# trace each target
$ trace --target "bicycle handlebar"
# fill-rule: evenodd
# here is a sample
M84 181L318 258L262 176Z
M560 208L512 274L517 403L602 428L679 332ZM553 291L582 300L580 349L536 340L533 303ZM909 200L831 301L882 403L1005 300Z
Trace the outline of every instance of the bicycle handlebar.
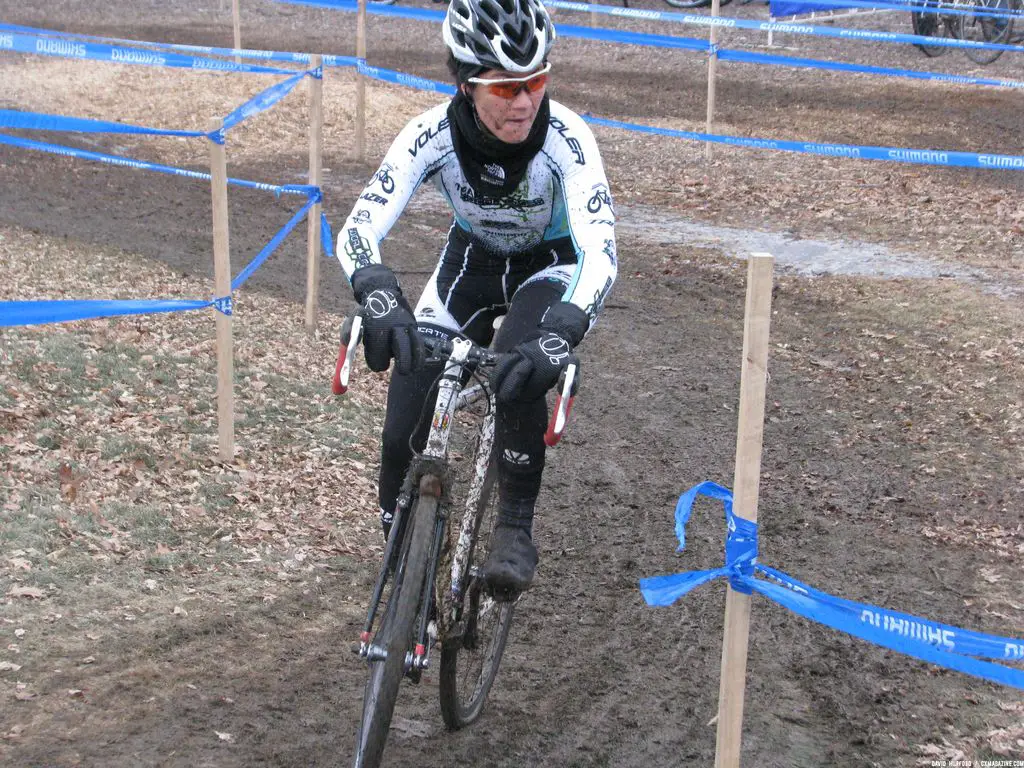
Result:
M331 390L336 395L344 395L347 391L354 357L362 336L363 319L361 313L354 313L344 323L341 330L341 343ZM546 445L551 448L558 443L566 426L573 402L577 369L576 364L570 364L560 373L556 403L544 439ZM465 362L484 367L494 367L512 353L495 353L474 343L466 355ZM421 335L432 360L446 361L454 352L454 342Z

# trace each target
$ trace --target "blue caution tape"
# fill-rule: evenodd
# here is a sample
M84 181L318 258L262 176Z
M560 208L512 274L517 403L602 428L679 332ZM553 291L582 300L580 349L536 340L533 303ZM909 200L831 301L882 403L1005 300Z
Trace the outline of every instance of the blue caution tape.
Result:
M661 20L697 26L746 29L762 32L775 32L879 42L1012 51L1024 51L1024 47L1014 45L853 29L822 27L805 24L778 22L761 22L753 20L607 6L558 0L549 0L545 3L550 7L647 20ZM558 25L557 29L560 36L657 47L707 50L707 41L676 37L563 25ZM367 4L367 14L422 20L440 23L444 18L445 12L394 5L390 6ZM328 8L349 12L358 12L358 4L352 0L275 0L282 3Z
M0 327L22 326L126 315L173 312L203 309L211 306L226 316L233 315L233 299L231 294L208 301L184 300L53 300L0 302ZM231 291L239 289L279 246L284 239L307 214L311 206L322 201L318 188L313 187L317 192L311 195L306 203L239 274L231 283ZM321 213L321 232L325 228L329 239L331 233L325 217Z
M953 669L994 682L1024 689L1024 671L983 660L1024 661L1024 639L1007 638L963 629L907 614L839 598L817 590L777 570L758 564L757 524L734 514L731 491L714 483L706 482L693 487L681 496L675 510L675 527L681 550L685 545L685 531L696 497L701 495L723 501L727 523L726 564L721 568L652 577L640 580L640 589L646 602L653 606L668 606L696 587L720 577L728 577L733 588L747 593L757 592L804 617L879 645L943 667Z
M745 29L761 32L776 32L867 41L920 45L924 44L950 47L1018 51L1024 51L1024 47L1005 44L987 43L979 41L911 35L867 30L813 26L808 24L770 21L766 22L728 17L712 17L703 15L616 7L559 0L547 0L546 5L551 7L647 20L659 20L698 26ZM304 3L327 3L327 0L300 0ZM296 2L299 0L276 0L280 2Z
M267 110L291 92L296 86L309 72L300 72L289 77L259 93L231 112L223 121L222 131L225 132L250 117Z
M720 60L747 63L787 66L797 68L807 68L884 76L899 77L923 80L949 82L958 84L988 86L1018 89L1024 88L1024 81L977 77L881 67L759 53L719 48L717 52Z
M188 300L53 300L49 301L14 301L0 302L0 327L24 326L113 316L173 312L201 309L211 306L212 302Z
M678 138L724 144L741 147L813 154L822 156L891 161L927 165L969 167L990 170L1024 170L1024 156L988 154L935 150L861 146L860 145L830 144L726 136L696 132L657 128L601 118L584 114L583 119L592 124Z
M312 206L321 201L316 196L310 198L274 236L238 275L231 283L232 292L239 289L248 279L266 260L278 247L285 238L305 217Z
M182 177L203 180L210 180L210 174L137 160L53 144L15 137L0 133L0 144L65 156L95 161L122 167L159 172ZM289 194L316 196L320 194L319 188L312 185L276 185L240 179L228 178L228 183L235 186L271 192L276 195Z
M180 54L164 51L155 51L59 38L57 39L40 35L10 32L0 32L0 50L7 50L15 52L126 64L183 68L197 70L283 75L291 75L294 71L269 67Z
M992 6L964 4L955 6L950 2L918 2L910 0L904 3L884 2L872 0L816 0L812 3L793 2L789 3L777 3L773 0L771 4L773 16L778 17L804 13L804 10L789 11L788 7L807 7L814 6L813 10L865 9L903 11L920 11L928 13L940 13L944 15L955 15L1008 18L1024 18L1024 13L1012 11L1007 7L1002 9ZM780 12L775 12L775 8L781 8Z
M585 113L583 119L592 124L644 133L697 141L704 141L742 147L813 154L822 156L891 161L927 165L970 167L991 170L1024 170L1024 156L990 154L935 150L862 146L737 137L653 127L596 117ZM453 94L454 89L446 84L360 64L359 70L380 79L422 89ZM322 0L307 0L314 3ZM721 57L727 52L720 52Z
M325 257L334 258L333 235L330 225L325 214L322 211L320 215L321 239L321 246Z
M454 96L457 89L451 84L443 83L396 71L367 65L364 60L357 63L357 72L376 80L395 83L415 88Z
M215 298L210 303L216 310L229 317L233 315L233 302L232 298L229 294L228 296Z
M163 50L178 51L211 55L226 56L274 61L309 64L312 60L312 54L300 52L283 52L252 49L236 49L206 46L142 41L118 38L100 37L82 34L49 30L0 23L0 31L21 32L32 35L40 35L65 39L88 40L124 45L141 46ZM323 65L339 67L355 67L358 59L353 56L343 56L328 54L322 54ZM278 71L279 74L288 72Z
M11 128L60 132L132 134L189 137L210 137L206 132L196 131L159 129L105 121L40 113L0 109L0 128Z

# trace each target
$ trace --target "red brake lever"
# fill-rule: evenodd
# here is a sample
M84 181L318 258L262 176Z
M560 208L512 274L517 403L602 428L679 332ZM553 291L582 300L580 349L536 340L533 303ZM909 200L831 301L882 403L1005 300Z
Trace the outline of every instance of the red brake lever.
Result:
M350 317L342 327L341 336L341 344L332 385L332 390L335 395L342 395L347 391L352 364L356 351L361 340L362 330L362 317L357 314Z
M573 392L577 368L575 364L569 364L562 375L561 387L544 440L546 446L552 447L558 443L566 426L574 398Z

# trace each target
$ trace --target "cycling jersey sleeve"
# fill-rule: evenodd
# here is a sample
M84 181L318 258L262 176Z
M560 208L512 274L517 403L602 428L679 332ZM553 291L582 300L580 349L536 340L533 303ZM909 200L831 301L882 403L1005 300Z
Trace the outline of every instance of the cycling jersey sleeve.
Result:
M617 263L614 210L606 176L594 136L582 118L564 107L558 108L553 104L548 148L561 184L569 230L577 253L577 268L562 299L584 309L593 325L617 276Z
M440 105L411 120L395 139L380 166L360 195L337 238L335 251L347 278L351 280L352 273L361 267L382 262L379 245L395 223L421 182L452 151L447 116L447 105Z

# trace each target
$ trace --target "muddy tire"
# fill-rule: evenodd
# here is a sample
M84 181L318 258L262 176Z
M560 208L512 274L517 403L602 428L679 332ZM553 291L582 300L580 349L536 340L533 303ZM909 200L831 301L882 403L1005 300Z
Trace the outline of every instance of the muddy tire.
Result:
M463 600L463 614L460 621L462 631L443 642L440 664L439 687L441 711L446 727L453 731L473 723L481 714L499 667L511 626L515 602L499 602L488 594L481 578L472 577ZM495 491L497 466L492 460L485 478L478 506L478 526L469 560L471 571L480 569L487 555L489 538L497 517L497 495Z
M428 564L428 558L437 511L437 498L428 496L418 496L413 505L411 523L406 529L393 588L379 628L374 638L374 644L386 648L386 657L382 660L369 662L369 675L364 692L362 718L357 736L355 768L377 768L380 764L397 697L399 685L404 674L406 654L412 647L414 625L419 606L419 599Z

